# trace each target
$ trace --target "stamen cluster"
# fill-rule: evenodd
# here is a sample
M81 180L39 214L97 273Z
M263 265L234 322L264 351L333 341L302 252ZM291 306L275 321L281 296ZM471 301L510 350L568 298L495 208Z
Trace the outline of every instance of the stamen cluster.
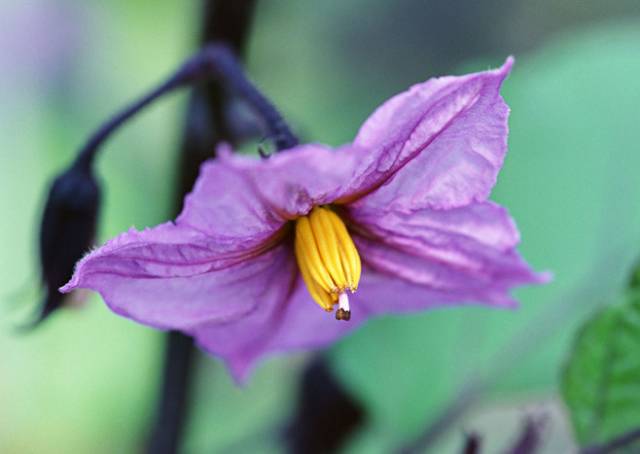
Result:
M361 264L358 252L344 222L332 209L322 206L315 206L308 215L298 218L295 227L295 253L298 265L305 283L313 299L326 311L332 311L335 305L342 301L347 302L341 305L335 318L348 320L349 316L348 299L345 291L356 292L361 272Z

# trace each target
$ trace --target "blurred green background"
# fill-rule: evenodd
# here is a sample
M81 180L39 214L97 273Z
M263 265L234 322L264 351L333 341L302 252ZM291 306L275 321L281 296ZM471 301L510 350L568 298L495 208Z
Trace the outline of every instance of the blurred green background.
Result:
M249 45L248 69L252 78L279 107L304 139L337 145L352 139L362 121L384 99L427 77L496 67L511 53L517 63L503 90L511 111L510 151L492 198L510 209L522 233L521 251L537 270L552 270L556 279L548 286L518 290L521 309L501 312L481 307L446 308L417 315L376 319L328 351L332 370L370 413L366 425L347 446L347 452L385 452L416 435L470 384L481 384L481 398L442 439L437 452L457 452L465 430L481 431L489 453L500 449L514 437L525 415L545 414L549 419L545 453L571 452L574 435L557 391L559 378L578 324L620 291L629 269L640 252L640 188L636 177L640 164L640 4L635 0L506 1L332 0L259 0ZM84 307L59 313L31 335L15 333L37 299L36 234L47 181L67 164L89 132L114 111L170 72L196 46L200 9L197 1L134 2L122 0L1 0L0 11L0 230L3 240L0 267L0 453L96 453L135 452L141 448L153 414L162 358L162 334L111 314L95 296ZM201 355L184 451L188 453L229 452L280 452L275 432L291 413L297 377L308 356L267 359L243 390L235 387L219 361ZM105 192L100 242L133 225L140 228L164 221L170 214L175 162L186 100L185 92L164 99L122 130L106 147L98 165Z

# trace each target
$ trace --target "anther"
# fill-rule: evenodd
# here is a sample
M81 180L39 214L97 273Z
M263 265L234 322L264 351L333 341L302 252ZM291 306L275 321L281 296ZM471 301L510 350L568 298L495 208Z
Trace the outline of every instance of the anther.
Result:
M336 317L340 320L349 320L350 312L347 291L355 292L360 278L361 268L360 259L355 245L343 220L330 207L318 206L313 208L309 214L296 219L294 249L300 272L312 298L325 310L330 311L337 305Z
M348 296L345 290L339 294L338 303L339 307L334 317L338 320L350 321L350 310Z

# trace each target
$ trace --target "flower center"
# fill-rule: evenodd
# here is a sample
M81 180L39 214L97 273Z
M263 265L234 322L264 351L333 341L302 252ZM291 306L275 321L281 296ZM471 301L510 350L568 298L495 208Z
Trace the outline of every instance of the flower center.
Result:
M328 208L320 206L315 206L308 215L298 218L295 227L295 254L303 279L312 298L324 309L330 313L337 303L336 320L350 320L350 311L347 291L356 292L361 272L361 264L359 255L354 243L344 223L337 214Z

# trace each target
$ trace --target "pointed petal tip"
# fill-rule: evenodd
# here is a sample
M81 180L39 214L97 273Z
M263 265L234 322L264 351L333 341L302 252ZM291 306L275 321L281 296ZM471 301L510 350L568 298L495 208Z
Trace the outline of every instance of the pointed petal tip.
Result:
M515 310L519 309L520 305L518 301L513 298L510 296L500 302L495 306L502 309L511 310Z
M69 293L79 288L80 286L80 282L79 269L82 262L78 262L71 278L66 284L58 288L58 291L63 294Z
M197 347L202 350L205 354L222 361L232 379L234 384L240 388L247 388L251 375L255 368L256 363L255 358L250 359L240 356L225 356L221 355L213 349L208 346L201 338L198 338L196 331L188 330L184 330L183 332L188 335L194 337Z
M84 267L99 250L98 248L89 252L76 263L74 269L73 273L69 281L58 289L59 293L66 294L81 288L89 288L84 286L86 282L85 279ZM114 243L119 239L117 237L108 241L103 247ZM97 289L91 288L91 290L97 291ZM133 229L136 233L135 229Z
M513 55L509 55L506 59L501 67L495 69L493 72L499 76L501 80L504 80L510 73L515 63L515 59Z
M535 277L536 279L534 283L537 284L545 284L549 283L554 280L554 273L548 270L544 270L546 271L535 273Z
M231 376L233 380L234 385L239 388L247 388L249 381L250 374L250 370L242 370L234 369L231 365L227 363L227 367Z
M74 276L68 283L58 289L59 292L64 294L69 293L77 288L77 280Z
M502 69L506 71L506 72L510 72L512 68L515 63L515 58L513 55L509 55L506 59L502 67Z
M232 378L235 385L240 388L246 388L249 384L250 378L255 369L255 361L242 359L238 360L233 358L222 358L229 373ZM221 356L217 355L215 356L219 357Z
M529 277L524 281L523 281L518 285L541 285L546 284L553 280L554 276L552 272L548 271L539 272L529 271ZM496 302L496 306L501 308L513 310L519 309L520 303L515 299L510 296L506 296L506 298L500 299Z

